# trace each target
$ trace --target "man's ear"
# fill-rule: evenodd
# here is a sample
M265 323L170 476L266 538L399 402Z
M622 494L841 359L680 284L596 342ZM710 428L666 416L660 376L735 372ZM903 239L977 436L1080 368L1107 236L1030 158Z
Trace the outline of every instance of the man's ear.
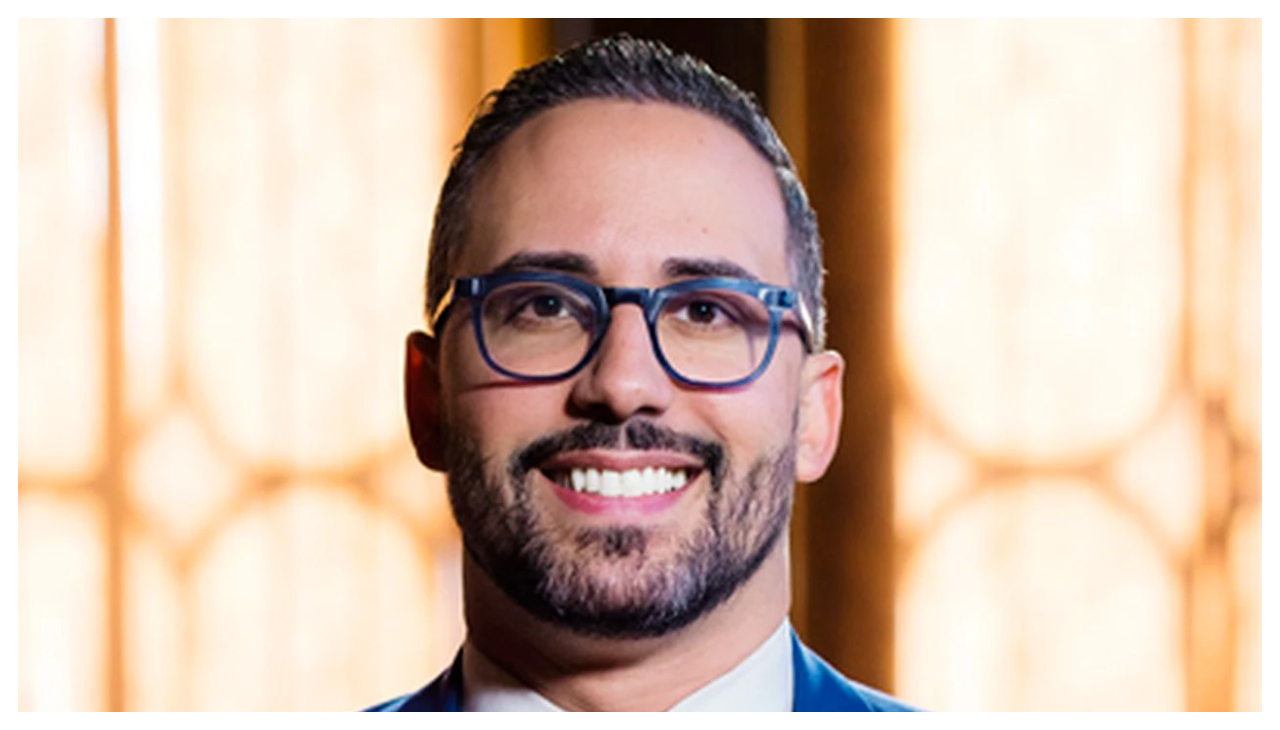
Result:
M809 356L802 369L798 423L796 463L796 481L806 483L816 481L824 474L834 456L838 443L843 408L842 383L845 362L839 353L828 350Z
M412 332L406 342L405 387L405 404L410 433L418 458L428 468L439 471L446 469L441 428L440 387L438 363L438 341L422 332Z

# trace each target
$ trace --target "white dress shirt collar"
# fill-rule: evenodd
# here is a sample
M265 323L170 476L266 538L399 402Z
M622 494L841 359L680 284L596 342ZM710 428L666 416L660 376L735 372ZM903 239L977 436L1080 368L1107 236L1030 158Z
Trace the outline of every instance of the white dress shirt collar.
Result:
M729 671L705 685L672 707L672 711L791 711L794 690L789 621L785 619L781 625L751 654ZM466 711L519 711L526 712L561 711L557 706L507 673L468 642L463 647L462 667L463 707Z

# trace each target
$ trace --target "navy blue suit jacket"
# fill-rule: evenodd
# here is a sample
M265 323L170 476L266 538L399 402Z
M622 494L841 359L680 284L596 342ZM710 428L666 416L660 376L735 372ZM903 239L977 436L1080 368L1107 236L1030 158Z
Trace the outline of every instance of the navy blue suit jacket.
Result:
M885 694L848 679L801 643L793 631L791 636L794 682L793 711L911 711L915 709ZM460 711L462 700L461 671L461 651L453 664L431 683L417 692L374 706L368 711L387 712L442 711Z

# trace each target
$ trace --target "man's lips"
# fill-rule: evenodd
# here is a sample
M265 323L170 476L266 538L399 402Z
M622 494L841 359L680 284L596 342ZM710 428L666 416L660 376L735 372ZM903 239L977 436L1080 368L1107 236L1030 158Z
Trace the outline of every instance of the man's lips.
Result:
M704 464L698 457L679 452L662 450L635 450L594 449L578 451L563 451L551 456L538 466L543 470L563 470L573 468L591 468L621 471L649 467L662 467L670 469L702 469Z

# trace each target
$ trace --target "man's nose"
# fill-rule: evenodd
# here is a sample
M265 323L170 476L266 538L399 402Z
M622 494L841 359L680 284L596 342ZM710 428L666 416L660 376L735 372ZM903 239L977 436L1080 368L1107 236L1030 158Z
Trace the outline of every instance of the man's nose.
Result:
M647 324L640 307L627 304L614 308L610 325L592 361L577 378L572 393L573 405L582 412L620 423L636 415L657 415L669 409L675 390L673 382L658 360L651 343Z

